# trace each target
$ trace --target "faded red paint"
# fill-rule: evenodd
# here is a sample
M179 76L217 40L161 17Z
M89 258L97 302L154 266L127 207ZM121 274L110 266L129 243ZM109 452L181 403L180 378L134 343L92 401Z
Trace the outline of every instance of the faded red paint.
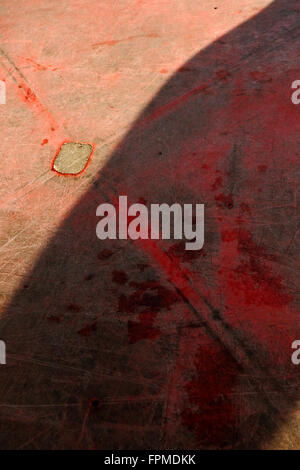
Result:
M20 216L39 221L37 230L13 247L18 258L4 258L4 265L17 266L20 285L2 316L1 333L8 339L13 365L2 370L1 434L4 448L162 448L262 448L297 405L298 379L290 360L290 345L299 333L299 305L297 297L297 225L296 221L298 137L300 129L299 108L291 105L289 85L298 73L299 38L296 2L274 2L268 9L220 38L220 33L233 28L233 17L246 18L243 8L257 7L257 3L246 2L237 10L235 2L227 2L216 10L209 2L163 2L156 13L165 23L152 19L153 7L149 2L127 2L122 12L103 2L88 0L83 10L71 1L67 10L50 17L57 22L67 40L62 52L51 36L53 68L44 71L43 54L51 54L51 47L35 46L33 67L23 70L32 85L21 86L16 95L26 110L34 110L40 126L31 126L19 153L31 170L16 186L17 191L2 198L15 225ZM181 241L98 241L95 234L97 205L103 202L117 203L120 194L126 194L131 203L205 203L205 246L200 252L188 252ZM105 166L96 151L92 163L101 166L101 173L64 179L53 173L40 190L30 182L48 170L51 157L62 142L83 138L108 145L135 118L132 128L114 148ZM52 233L47 246L30 258L35 260L31 269L23 261L23 253L42 236ZM173 73L168 82L154 89L161 89L149 104L154 84L168 72ZM40 96L55 109L56 123L39 104ZM59 98L45 92L52 78L57 79ZM204 25L211 44L205 43L198 27ZM81 25L72 35L65 35L65 29L75 24ZM60 224L57 231L43 220L52 218ZM59 97L67 102L62 116ZM60 83L59 72L68 86ZM69 79L74 85L69 96ZM12 72L19 85L20 75ZM183 62L201 48L191 60ZM48 144L41 145L47 135Z
M86 169L91 159L93 153L95 149L95 144L93 144L85 142L81 142L81 144L87 144L93 147L92 148L92 149L88 159L87 159L86 163L81 171L75 174L73 173L62 173L55 170L54 165L56 159L60 151L62 146L67 143L73 143L70 141L65 141L63 142L62 142L59 148L56 152L52 160L51 165L51 170L57 174L58 175L62 176L79 177Z

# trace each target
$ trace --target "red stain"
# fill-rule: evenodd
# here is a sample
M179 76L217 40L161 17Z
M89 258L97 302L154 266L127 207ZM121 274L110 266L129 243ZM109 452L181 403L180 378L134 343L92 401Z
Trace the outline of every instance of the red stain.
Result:
M264 173L267 169L268 167L265 165L258 165L258 167L257 167L259 171L259 172Z
M185 245L185 241L181 241L174 244L169 248L167 252L171 259L174 259L178 261L185 262L190 262L195 259L203 257L203 258L206 257L206 253L204 249L198 250L192 250L190 251L186 250Z
M89 400L89 405L90 409L95 411L99 409L102 405L102 401L98 398L94 397Z
M122 313L137 313L140 309L139 316L139 321L131 320L128 321L128 333L130 342L133 343L142 339L155 339L159 334L159 329L153 326L158 313L162 310L165 309L169 310L174 303L178 301L178 295L174 290L167 288L156 281L146 281L141 283L131 282L129 283L129 287L134 288L133 292L126 295L122 293L119 298L119 305L118 310Z
M222 313L229 325L238 332L244 333L254 352L257 345L262 349L263 354L258 353L264 363L273 362L269 373L275 375L277 370L278 350L283 345L283 356L287 358L286 347L291 314L287 307L294 300L285 284L280 263L283 257L276 259L274 246L269 247L262 244L263 233L258 226L260 213L254 213L263 198L253 202L252 198L259 173L265 173L272 161L268 165L260 163L265 155L272 155L275 161L276 152L265 144L270 136L272 144L276 136L274 122L268 123L271 101L276 101L274 93L261 101L261 108L241 79L232 95L232 102L226 104L226 83L231 75L225 69L216 71L221 91L213 107L220 103L220 107L212 109L211 116L207 115L206 130L213 129L207 134L198 133L200 152L191 158L189 170L197 176L195 186L184 161L174 176L186 189L177 195L183 199L185 194L204 195L209 213L208 232L213 230L217 240L212 244L208 237L204 251L186 252L183 241L160 249L159 242L141 241L140 245L152 261L137 264L137 268L146 276L146 269L160 268L171 288L166 288L159 281L128 282L128 274L122 271L112 271L112 279L122 293L119 298L119 312L125 316L134 315L138 318L128 320L128 336L131 344L143 340L154 340L160 336L160 330L156 323L161 320L166 310L170 310L175 321L173 310L176 301L181 301L180 293L201 318L204 326L219 312L209 310L203 299L222 306ZM173 416L180 416L185 426L196 435L199 444L204 446L232 447L239 436L239 423L254 411L250 405L238 408L235 398L242 399L240 392L251 393L251 388L239 389L238 384L242 377L250 374L245 363L245 369L240 368L228 350L217 341L211 340L207 331L195 339L195 356L192 341L182 348L184 365L179 372L187 371L184 380L177 376L169 396L176 397L186 392L188 402L183 410L179 401ZM208 92L209 84L201 87L195 87L170 101L166 105L157 107L154 112L140 122L144 125L168 115L187 103L194 96ZM227 167L228 153L218 150L219 135L238 142L241 146L242 161L236 163L236 174ZM208 279L197 276L197 270L207 254L215 256L214 270L206 273ZM295 129L291 124L294 120L279 118L289 116L285 108L278 105L274 118L292 129L291 134L294 143ZM254 71L249 74L257 83L264 84L272 80L267 73ZM97 253L98 267L116 253L105 249ZM169 131L167 119L166 130L162 133L170 147L170 152L177 151L177 145L190 144L179 139L173 144L164 133ZM83 327L78 333L83 336L89 336L96 328L96 322ZM264 135L249 139L247 132L259 132L258 120L264 123ZM173 176L171 167L167 165L166 174L159 174L165 187L172 184L165 175ZM138 172L138 161L134 161L136 177L146 183L148 174ZM74 313L80 313L83 307L71 303L67 309ZM237 219L235 212L226 210L233 208L233 201L239 213L244 212L244 220ZM223 179L215 176L219 164L225 167ZM97 409L101 401L93 397L89 402L92 409ZM203 147L208 140L212 142L213 152L206 151ZM197 173L199 169L206 170L200 186ZM107 41L98 45L112 46L124 40ZM184 73L193 72L193 67L184 66L178 71ZM34 104L36 96L26 93L28 103ZM215 335L223 340L217 326L213 324ZM277 334L268 335L271 326L278 330ZM224 192L216 195L211 193L224 187ZM267 387L267 392L273 401L273 391ZM211 58L214 65L218 59L217 54ZM94 275L88 274L84 280L90 281ZM79 224L81 218L74 216L75 224ZM57 322L59 317L54 317L47 320ZM141 351L141 355L148 359L147 352ZM280 161L273 162L280 167L282 160L280 154ZM249 187L243 195L243 184ZM245 221L247 213L254 217ZM283 138L290 137L286 132L282 132ZM238 66L238 76L244 72ZM260 390L254 390L255 400ZM187 141L196 137L186 135ZM243 138L248 142L243 148ZM192 322L185 322L190 329ZM269 385L267 372L264 377ZM252 431L252 426L248 425L248 432ZM179 435L184 435L184 431L180 429ZM122 168L117 171L122 177ZM182 307L182 317L186 313ZM256 143L262 140L261 147ZM200 114L198 122L202 125ZM225 175L230 176L226 182ZM159 185L158 179L153 182ZM283 148L288 149L287 143ZM265 202L271 201L266 197Z
M248 305L270 306L276 308L280 308L290 303L293 297L287 293L283 285L281 276L272 274L271 270L268 266L266 261L272 261L274 258L266 253L263 247L257 246L253 241L251 234L245 230L238 230L231 233L231 238L225 241L230 241L237 240L237 248L239 253L242 257L237 267L233 269L233 274L228 277L228 286L234 297L235 293L239 298L242 297L243 304Z
M128 334L130 343L135 343L138 341L147 339L148 340L152 340L160 335L160 330L154 327L153 325L156 317L156 313L144 311L146 312L139 314L139 321L135 321L129 320L128 323Z
M256 81L263 84L265 83L272 82L272 77L268 76L266 72L264 71L251 71L253 72L249 72L249 75Z
M100 260L106 260L108 259L114 254L112 250L106 249L101 250L98 254L97 257Z
M68 311L75 313L79 313L82 309L83 308L79 305L72 303L70 304L66 307Z
M113 46L120 43L129 41L140 38L155 38L160 37L155 33L148 33L150 34L142 35L130 36L126 38L123 39L111 40L104 41L93 44L92 47L95 48L103 46Z
M52 316L47 316L47 320L48 320L55 323L60 323L64 318L64 317L62 314L61 316L55 315L50 315Z
M147 125L152 123L174 111L179 107L184 104L196 95L198 95L204 92L208 89L208 84L204 84L196 87L184 94L166 104L166 105L159 107L145 118L139 121L138 126L142 128Z
M251 214L251 210L248 204L244 203L242 203L241 202L240 207L242 211L243 212L247 212L250 216Z
M126 306L122 311L133 312L139 307L144 307L151 308L151 311L158 312L162 309L170 309L173 304L178 300L178 295L175 291L164 286L157 281L147 281L143 282L130 282L130 287L135 288L134 292L127 297Z
M25 99L33 103L37 101L37 97L33 91L28 87L25 90L26 94L25 95Z
M217 343L213 342L204 337L201 346L199 346L194 363L196 372L193 378L186 383L185 387L190 403L191 407L183 409L182 418L183 423L187 428L195 433L198 442L200 446L223 448L227 446L233 446L237 437L236 434L236 423L238 418L232 395L239 372L239 366L228 352Z
M217 77L221 80L226 82L231 75L230 72L229 72L225 70L220 70L216 72Z
M192 72L196 70L196 69L193 68L186 65L183 66L178 69L178 72Z
M221 194L215 196L215 200L220 203L221 203L226 206L226 207L230 209L233 208L233 200L232 195L228 194L221 193Z
M79 334L82 336L87 337L93 332L97 330L97 324L98 323L94 322L91 324L87 325L78 331L78 335Z
M216 190L217 189L221 186L222 186L222 177L220 176L218 176L215 180L211 187L212 190Z
M22 97L25 102L30 105L37 116L43 116L47 119L49 123L51 128L55 130L59 128L59 126L56 121L47 109L38 98L34 91L26 84L22 77L21 78L17 72L16 74L15 80L19 83L18 88L23 92Z
M79 177L86 169L90 161L95 148L95 144L91 144L86 142L79 142L82 144L87 144L91 146L92 148L91 152L83 169L79 172L75 174L71 173L61 173L54 169L54 165L56 158L58 155L60 151L62 146L67 143L75 143L77 142L65 141L61 143L61 144L54 156L51 163L51 170L57 174L57 175L71 177Z
M41 71L42 71L49 70L47 69L54 71L58 69L49 65L45 66L45 65L40 64L34 60L30 58L25 58L25 62L32 64L35 69Z

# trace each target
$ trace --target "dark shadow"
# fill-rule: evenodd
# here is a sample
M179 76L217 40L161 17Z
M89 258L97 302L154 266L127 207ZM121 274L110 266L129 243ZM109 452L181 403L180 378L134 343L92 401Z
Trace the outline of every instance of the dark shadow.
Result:
M28 442L27 448L154 449L239 448L262 448L291 414L297 402L297 370L291 363L291 344L299 335L299 322L296 315L297 271L295 260L298 254L296 205L296 165L300 147L299 109L291 104L291 84L296 78L300 41L300 2L277 0L260 14L218 40L183 65L150 103L107 164L58 230L15 295L0 323L2 336L7 342L10 365L1 369L1 404L22 403L21 408L1 406L0 448L17 448ZM99 241L96 237L96 207L103 202L116 203L121 194L127 194L130 202L157 203L205 203L205 246L200 252L185 252L183 243L160 241L156 244L131 241Z

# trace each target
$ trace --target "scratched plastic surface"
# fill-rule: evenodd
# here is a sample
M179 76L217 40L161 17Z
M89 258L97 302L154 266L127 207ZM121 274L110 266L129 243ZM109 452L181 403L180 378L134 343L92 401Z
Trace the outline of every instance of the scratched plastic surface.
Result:
M298 1L231 0L227 2L186 0L175 3L171 0L107 2L103 0L23 2L3 0L0 7L1 21L0 79L6 81L7 103L0 106L1 143L0 176L1 231L0 338L7 344L7 365L0 365L0 449L112 449L299 448L298 370L291 362L291 343L299 337L299 228L297 198L299 184L300 108L291 104L291 83L298 78L300 5ZM130 203L205 203L205 249L188 253L179 241L99 241L96 237L96 207L103 202L116 203L120 194L127 194ZM50 170L53 157L64 141L95 143L93 157L80 177L59 176Z

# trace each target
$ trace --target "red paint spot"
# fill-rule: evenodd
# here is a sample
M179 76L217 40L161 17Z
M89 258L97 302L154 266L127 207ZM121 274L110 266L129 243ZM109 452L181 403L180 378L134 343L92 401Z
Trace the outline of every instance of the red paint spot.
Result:
M155 33L148 33L150 34L142 35L130 36L126 38L122 39L112 40L103 41L92 45L93 48L104 46L114 46L117 44L128 41L134 40L134 39L146 37L147 38L155 38L160 37Z
M180 106L186 103L190 99L196 95L200 94L206 91L209 85L205 84L194 88L186 93L171 101L165 105L158 108L149 115L143 119L139 121L138 126L142 128L147 125L152 123L174 111Z
M25 99L30 101L33 102L37 101L37 98L34 92L28 87L24 90L26 91Z
M140 340L146 339L151 340L155 339L156 337L160 335L160 330L152 326L154 322L156 317L156 313L152 312L144 312L139 315L139 321L134 321L128 320L128 334L130 343L134 343Z
M226 81L227 81L230 76L231 76L230 72L229 72L225 70L220 70L216 72L217 77L221 80Z
M271 270L265 261L273 261L274 257L267 254L263 247L257 246L253 241L251 234L245 230L232 231L231 237L235 236L238 244L237 247L240 254L245 256L233 271L233 275L229 276L228 281L228 287L231 289L232 295L243 296L243 303L247 305L263 305L280 308L289 303L293 299L285 290L282 284L282 279L280 275L276 276L272 274Z
M224 204L226 207L230 209L233 208L233 199L231 195L227 194L227 195L222 193L216 196L215 195L215 200L219 202Z
M42 65L30 58L25 58L25 61L33 65L36 70L44 71L48 69L48 68L53 71L57 70L57 69L50 66L46 66Z
M54 164L55 160L61 149L62 145L66 144L67 143L73 143L75 142L67 141L62 142L62 143L57 151L54 156L51 163L51 170L55 172L57 175L69 177L79 177L86 169L90 161L93 154L95 148L95 144L85 143L87 142L80 142L83 144L87 144L91 146L92 148L91 152L87 160L83 169L79 172L75 174L71 173L61 173L55 170L54 168Z
M236 230L223 230L221 234L221 238L223 242L231 242L235 240L236 240L237 237Z
M63 315L59 316L53 315L49 316L47 316L47 320L48 320L55 323L59 323L64 319Z
M222 178L223 177L219 176L214 180L216 181L212 184L211 189L214 190L218 189L221 185L222 187Z
M41 144L42 146L48 143L48 139L44 139Z
M248 73L250 74L249 75L256 81L263 84L263 83L272 82L272 77L268 77L265 72L253 71Z
M111 250L105 249L104 249L98 253L97 258L100 260L105 260L109 258L114 254Z
M251 215L251 211L249 205L245 203L241 203L240 207L243 212L248 212L249 215Z
M257 167L259 171L259 172L264 173L267 169L268 167L265 165L258 165L258 167Z
M183 66L179 68L178 71L179 72L191 72L195 70L197 70L193 68L188 66Z
M119 305L118 310L122 313L138 313L139 309L139 321L128 320L128 333L130 342L132 343L142 339L153 339L158 336L159 330L153 327L153 325L158 313L163 309L169 310L174 303L178 301L178 295L175 291L165 287L156 281L147 281L139 283L130 282L129 287L134 288L134 292L128 295L121 294L119 298Z
M182 240L182 241L179 242L174 244L170 247L168 251L168 255L173 259L179 260L183 262L187 262L191 261L200 257L205 257L206 253L204 249L198 250L192 250L190 251L186 250L185 245L186 242Z
M196 434L197 439L200 445L216 446L222 448L228 445L232 446L236 438L236 425L237 419L235 407L231 397L239 370L238 365L229 353L218 344L204 338L204 343L199 347L195 362L196 374L185 386L191 406L183 411L182 416L183 423L192 431Z
M76 304L75 304L72 303L67 306L67 310L74 313L79 313L82 309L82 307Z
M139 263L138 265L137 263L137 268L141 271L143 272L148 266L147 264L143 263Z

